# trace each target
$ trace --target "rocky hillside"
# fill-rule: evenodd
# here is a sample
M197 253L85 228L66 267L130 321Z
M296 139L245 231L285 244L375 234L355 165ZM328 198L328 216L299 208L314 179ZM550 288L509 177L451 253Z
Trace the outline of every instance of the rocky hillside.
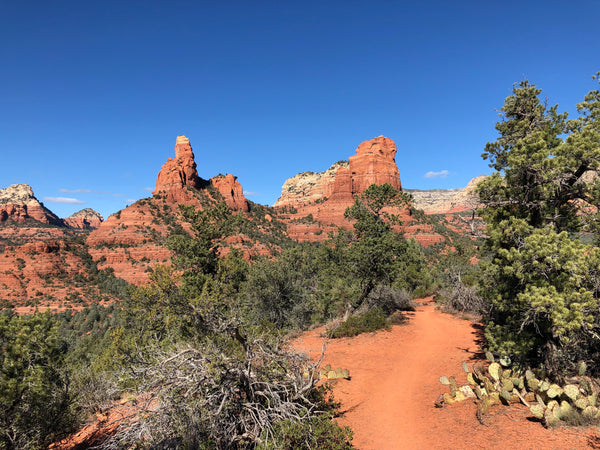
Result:
M156 186L152 197L140 200L111 216L89 235L87 243L90 253L100 268L111 268L117 276L133 284L141 284L147 281L149 269L157 264L169 264L172 254L166 245L167 237L173 233L187 233L191 231L188 224L180 220L179 205L189 205L198 210L209 208L222 201L226 203L233 214L242 214L244 229L234 236L229 236L222 246L224 253L229 248L239 248L248 259L261 254L269 254L273 251L262 240L262 236L283 235L283 225L278 222L275 213L265 213L270 208L253 204L244 197L242 186L233 175L218 175L206 181L198 176L195 156L188 137L178 135L175 146L175 157L167 159L157 176ZM254 221L254 227L247 226L250 220Z
M16 184L0 190L0 304L17 306L22 313L38 308L52 307L56 309L65 298L70 304L77 306L89 301L97 303L110 300L112 296L101 293L97 286L96 273L83 240L90 229L100 225L102 218L95 210L87 209L79 212L66 219L61 219L37 200L31 187L25 184Z

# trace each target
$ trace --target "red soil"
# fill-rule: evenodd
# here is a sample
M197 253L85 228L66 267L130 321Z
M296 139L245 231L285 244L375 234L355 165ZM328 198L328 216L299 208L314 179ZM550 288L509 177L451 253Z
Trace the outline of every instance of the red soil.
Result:
M600 439L593 429L562 428L550 430L533 420L527 408L520 406L511 407L495 406L484 417L484 426L476 418L476 405L470 400L441 408L435 408L434 403L440 394L449 391L438 382L441 375L454 375L459 383L466 384L466 376L461 366L462 361L472 362L480 358L478 340L482 337L479 325L439 312L428 298L410 317L408 325L394 326L392 330L349 338L330 340L322 364L349 369L351 380L337 380L333 390L336 400L341 402L343 414L338 420L341 425L348 425L354 430L354 444L359 449L484 449L488 448L509 449L566 449L599 448ZM323 341L321 328L305 334L295 342L295 347L316 358L320 353Z

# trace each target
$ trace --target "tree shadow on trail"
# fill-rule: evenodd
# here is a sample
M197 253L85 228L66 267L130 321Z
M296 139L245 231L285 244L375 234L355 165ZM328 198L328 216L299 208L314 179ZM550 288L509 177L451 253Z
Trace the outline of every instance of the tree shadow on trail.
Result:
M477 361L485 359L485 351L482 349L485 349L487 345L487 341L485 338L485 328L482 324L478 323L473 323L470 327L474 330L470 333L475 336L474 342L478 348L474 351L469 348L461 349L471 354L469 358L470 361Z

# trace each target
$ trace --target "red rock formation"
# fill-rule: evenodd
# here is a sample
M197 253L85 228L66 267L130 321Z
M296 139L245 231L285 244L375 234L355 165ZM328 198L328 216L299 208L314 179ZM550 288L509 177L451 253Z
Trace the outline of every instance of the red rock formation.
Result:
M395 162L396 146L391 139L380 136L371 140L361 143L349 160L336 163L326 171L321 173L305 172L286 181L282 189L282 195L274 206L287 213L286 217L288 236L300 241L321 241L327 238L328 234L340 227L350 230L353 224L344 218L345 210L354 203L356 195L360 194L372 184L381 184L388 183L397 189L402 190L398 168ZM407 237L414 237L423 247L445 241L444 237L434 231L431 225L420 223L411 216L408 209L391 211L399 216L404 225L402 229Z
M158 174L154 197L138 201L106 219L99 228L91 233L87 240L89 251L95 261L99 262L99 268L112 267L116 276L134 284L142 284L148 280L148 269L157 264L169 264L172 254L164 245L165 238L169 233L174 221L178 222L178 205L191 205L198 209L202 209L204 204L214 204L215 200L209 190L205 189L210 183L198 176L193 152L188 138L178 135L175 147L175 159L169 158ZM233 175L219 175L209 181L220 193L231 210L248 212L248 203L244 196L242 187ZM185 229L189 231L189 225L180 223Z
M94 210L90 208L86 208L73 214L67 218L62 220L66 225L72 228L83 229L94 229L98 228L103 221L103 217L99 213Z
M0 223L9 220L20 223L24 222L28 219L36 220L42 223L63 226L62 221L35 198L32 188L26 184L16 184L4 189L0 189Z
M243 190L241 185L233 175L228 174L226 175L221 175L211 178L210 181L215 188L220 192L229 208L236 211L241 211L248 212L248 203L243 194Z
M362 142L357 149L356 154L349 158L349 169L352 181L352 194L360 194L372 184L380 185L388 183L398 190L402 190L398 168L395 161L396 146L392 139L380 136L371 140Z
M165 193L168 198L172 201L185 203L191 199L194 195L190 195L186 188L190 188L199 189L207 183L198 176L193 152L188 138L184 136L177 136L175 148L175 159L168 158L162 167L157 177L156 186L153 194Z
M326 239L328 232L340 227L351 229L353 225L344 218L344 211L354 203L356 195L360 194L372 184L381 184L388 183L397 189L401 190L399 170L395 162L396 146L391 139L380 136L371 140L361 143L356 150L356 154L350 157L348 162L344 161L337 162L326 171L321 173L305 172L286 181L282 189L282 195L273 206L285 209L295 209L297 212L288 216L288 233L293 239L315 241Z
M401 185L399 171L395 161L396 146L392 139L380 136L368 141L362 142L356 150L356 154L350 157L348 162L340 161L331 166L327 171L319 173L307 172L298 175L286 181L282 189L282 195L273 206L290 206L297 207L311 202L322 203L332 200L336 203L342 203L349 207L354 201L354 196L361 193L372 184L379 184L390 183L395 189L402 190Z
M165 264L169 262L172 254L168 249L155 241L163 240L167 233L167 227L160 218L164 216L176 217L176 204L169 205L166 198L161 197L141 200L110 216L95 230L89 235L86 242L91 256L97 262L100 269L111 267L115 275L133 284L142 284L148 280L147 268L159 263Z

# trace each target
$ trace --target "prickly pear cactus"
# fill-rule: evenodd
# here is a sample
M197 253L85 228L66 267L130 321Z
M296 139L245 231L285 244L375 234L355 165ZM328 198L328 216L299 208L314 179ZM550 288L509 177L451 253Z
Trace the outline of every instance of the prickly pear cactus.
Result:
M586 369L585 362L578 366L578 376L569 379L569 383L562 386L549 380L543 370L537 369L522 372L506 367L511 363L508 358L495 359L494 355L488 352L487 357L489 364L487 368L481 363L474 364L470 370L466 361L461 364L465 371L468 384L460 387L453 377L440 376L440 383L448 387L450 391L443 395L444 403L449 404L473 398L478 405L477 417L483 423L482 418L493 405L502 404L507 405L518 402L522 403L528 407L533 417L537 418L547 427L554 427L566 421L572 423L600 424L600 383L584 375Z
M336 368L334 371L329 363L324 369L319 372L320 379L334 380L335 379L345 379L350 380L350 374L348 369Z

